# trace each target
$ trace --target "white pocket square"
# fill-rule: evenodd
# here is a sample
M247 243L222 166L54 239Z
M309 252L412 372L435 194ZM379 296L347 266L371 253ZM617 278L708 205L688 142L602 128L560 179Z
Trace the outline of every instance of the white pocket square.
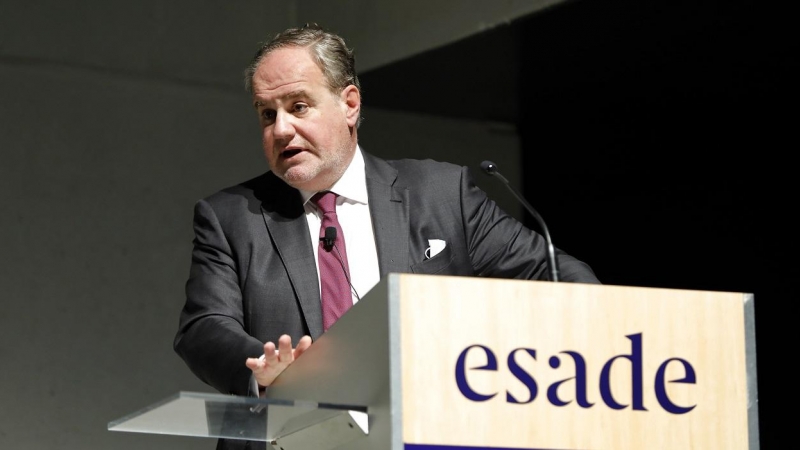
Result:
M429 247L425 251L425 259L429 259L432 258L442 251L446 247L446 243L444 240L436 239L428 239Z

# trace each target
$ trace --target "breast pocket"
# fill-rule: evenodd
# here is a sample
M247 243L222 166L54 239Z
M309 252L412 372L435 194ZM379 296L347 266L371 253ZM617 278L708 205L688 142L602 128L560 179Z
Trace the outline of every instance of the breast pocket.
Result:
M446 270L452 263L454 256L449 247L446 247L433 257L411 266L410 268L413 274L437 274Z

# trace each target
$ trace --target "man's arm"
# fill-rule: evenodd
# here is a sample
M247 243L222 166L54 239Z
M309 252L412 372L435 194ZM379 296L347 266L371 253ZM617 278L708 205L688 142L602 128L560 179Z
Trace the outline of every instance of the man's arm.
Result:
M245 331L242 293L239 286L238 268L228 241L214 211L208 202L201 200L195 205L194 218L194 238L190 274L186 287L186 302L180 316L179 329L174 341L174 349L198 378L223 393L248 395L251 372L244 364L248 357L257 357L262 354L264 344L251 336Z

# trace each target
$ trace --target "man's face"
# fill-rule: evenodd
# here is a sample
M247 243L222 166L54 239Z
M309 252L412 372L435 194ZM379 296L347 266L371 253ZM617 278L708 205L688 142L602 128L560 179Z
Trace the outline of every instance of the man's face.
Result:
M353 157L357 143L355 126L360 110L360 94L355 86L349 86L340 93L331 93L321 69L316 65L307 49L296 47L288 47L275 50L262 59L253 77L253 99L262 129L263 148L271 169L275 174L293 187L310 191L324 190L331 187L342 175Z

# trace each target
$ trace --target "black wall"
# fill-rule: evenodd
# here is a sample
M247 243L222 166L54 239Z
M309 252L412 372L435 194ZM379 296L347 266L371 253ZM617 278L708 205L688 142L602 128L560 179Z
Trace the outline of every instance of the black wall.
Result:
M797 241L792 229L796 195L795 138L798 71L797 47L786 17L780 12L744 3L678 5L612 1L573 3L526 21L517 28L520 75L519 129L522 137L524 165L536 176L526 177L525 194L546 219L556 244L590 262L603 282L610 284L747 292L755 293L761 447L768 449L781 442L776 417L791 391L791 382L780 351L798 339L789 313L796 296Z

